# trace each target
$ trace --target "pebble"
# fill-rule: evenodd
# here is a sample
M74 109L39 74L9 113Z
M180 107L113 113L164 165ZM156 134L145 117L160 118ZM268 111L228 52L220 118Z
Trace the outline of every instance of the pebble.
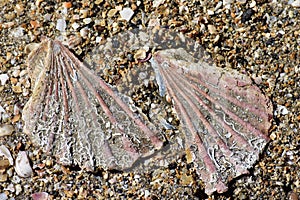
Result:
M214 15L215 14L213 10L207 10L207 14L210 15Z
M86 18L88 16L89 12L89 10L87 9L82 9L78 12L80 12L80 18Z
M273 131L270 135L270 139L273 140L277 139L276 138L276 133L274 132Z
M210 24L206 27L208 27L208 30L210 34L215 34L217 32L215 26Z
M231 3L234 1L232 0L223 0L223 5L226 9L230 9Z
M11 36L15 38L19 38L23 36L24 36L24 27L23 29L20 25L20 27L18 27L12 30L11 32Z
M4 108L0 105L0 114L2 113L6 113L5 112Z
M120 11L121 18L127 21L127 22L130 21L130 20L134 14L134 11L130 8L122 8L124 9Z
M90 32L88 27L85 27L81 29L80 32L80 36L83 38L87 38L89 34L89 32Z
M68 9L72 7L72 2L65 2L64 1L63 6Z
M7 81L9 78L10 77L6 74L0 74L0 79L1 85L5 85Z
M65 32L65 31L67 27L67 25L65 19L59 19L57 20L56 29L59 30L61 32Z
M74 30L77 30L80 26L78 23L74 22L75 23L71 23L73 24L71 25Z
M22 88L19 82L18 81L17 85L12 86L12 89L14 93L22 93Z
M112 9L108 11L107 16L110 17L110 18L114 16L118 11L117 9Z
M300 7L300 0L296 0L294 1L291 3L290 3L292 6L297 8Z
M19 184L18 183L15 187L15 191L16 195L19 195L22 191L22 186Z
M275 115L279 114L284 115L285 115L289 113L288 109L284 106L280 105L278 105L276 111L275 110Z
M244 23L250 20L253 14L254 14L254 10L252 9L248 9L242 14L241 18L241 22Z
M36 192L38 193L33 193L31 196L33 200L49 200L50 198L49 194L46 192Z
M20 74L20 70L18 69L14 70L12 73L13 77L18 77Z
M16 173L21 177L25 178L31 176L31 175L33 172L31 167L29 161L28 157L25 151L21 151L18 153L15 163L16 161L15 169Z
M7 194L3 192L4 193L0 193L0 200L7 200L8 198Z
M256 6L256 2L254 1L252 1L249 6L251 7L249 8L254 8Z
M163 4L165 0L154 0L152 4L153 7L156 8L162 4Z
M0 137L7 136L11 135L13 132L14 131L14 127L11 125L7 124L4 124L0 125Z
M92 21L92 19L90 18L87 18L83 19L83 21L86 25L91 23Z
M0 182L6 182L8 179L8 175L5 173L0 173ZM0 161L1 161L1 160L0 159ZM0 164L1 164L1 163L0 162ZM0 198L0 200L1 200L1 199Z
M96 43L100 43L102 41L102 37L97 36L95 41Z
M2 145L0 147L0 156L3 156L8 159L8 160L10 164L11 165L15 164L14 163L12 156L9 150L6 146Z

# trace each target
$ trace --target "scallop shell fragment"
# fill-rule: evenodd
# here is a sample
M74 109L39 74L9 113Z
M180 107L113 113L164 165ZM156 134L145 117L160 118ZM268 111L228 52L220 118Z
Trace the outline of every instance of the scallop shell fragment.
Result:
M166 86L168 92L173 99L175 108L180 119L185 136L186 148L191 148L195 158L194 162L198 165L197 170L198 173L206 184L205 190L207 194L211 194L215 191L222 193L228 190L226 182L234 177L249 173L248 171L259 158L259 154L269 140L268 131L271 124L270 117L272 114L272 106L269 100L252 82L250 78L233 70L226 70L204 63L194 63L189 61L193 58L183 49L170 49L168 50L160 51L155 54L152 61L153 65Z
M228 190L228 182L238 176L249 173L248 169L252 167L258 159L266 144L269 140L268 133L271 123L273 108L270 101L251 80L248 76L232 69L223 69L216 67L210 57L198 43L180 33L176 33L166 29L155 28L147 30L136 30L124 32L107 40L106 44L101 45L94 50L89 61L94 65L103 64L103 68L114 64L116 60L123 59L118 55L133 55L141 49L153 49L152 53L151 65L154 71L160 94L170 96L180 121L181 134L179 136L185 148L175 148L170 154L174 156L182 152L188 152L187 158L189 162L193 162L195 169L205 184L205 193L210 194L216 191L220 193ZM143 61L146 68L150 63Z
M133 112L134 105L132 105L130 98L117 92L115 88L107 84L93 71L80 61L65 47L58 41L54 41L50 39L45 39L29 54L28 61L28 69L32 84L32 94L24 109L22 119L25 121L24 132L30 135L35 144L41 145L48 154L56 156L58 161L64 165L77 165L88 170L93 170L99 166L106 169L114 169L123 170L131 168L138 160L150 155L162 147L163 141L159 138L160 133L145 117L137 112Z

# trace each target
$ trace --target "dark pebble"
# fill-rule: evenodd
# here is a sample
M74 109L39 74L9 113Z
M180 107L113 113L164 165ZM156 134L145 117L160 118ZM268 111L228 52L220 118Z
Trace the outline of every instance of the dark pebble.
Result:
M244 23L250 20L253 14L254 14L254 10L250 9L248 9L242 14L241 18L241 22Z

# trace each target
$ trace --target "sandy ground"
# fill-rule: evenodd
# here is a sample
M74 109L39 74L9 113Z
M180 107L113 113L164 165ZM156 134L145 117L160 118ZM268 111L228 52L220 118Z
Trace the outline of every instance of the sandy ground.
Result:
M0 137L0 144L6 145L15 159L20 150L27 151L34 173L30 178L20 178L14 168L1 161L0 168L0 199L29 199L32 194L39 192L47 192L51 199L289 199L294 200L299 199L300 189L299 151L300 91L300 62L299 58L300 36L300 24L299 1L272 1L260 0L247 2L242 0L205 1L169 1L165 0L145 1L123 1L107 2L99 0L93 2L85 1L70 2L52 1L13 1L1 0L0 4L2 8L0 12L0 75L1 79L0 90L0 124L12 124L7 129L14 130L12 134ZM179 162L172 164L166 169L160 169L152 173L122 173L100 170L96 173L86 173L77 168L63 167L39 150L22 131L23 123L21 119L22 109L31 95L30 82L26 72L26 59L28 54L25 50L26 45L33 42L40 42L42 36L64 40L74 39L70 48L82 61L100 41L119 32L140 26L148 26L157 24L183 33L201 43L205 50L210 53L218 67L231 68L247 73L271 100L274 107L273 124L269 134L271 139L260 159L248 175L235 179L230 183L228 192L209 196L204 193L203 186L194 172L189 170L188 164ZM125 8L130 8L134 13L128 22L120 13Z

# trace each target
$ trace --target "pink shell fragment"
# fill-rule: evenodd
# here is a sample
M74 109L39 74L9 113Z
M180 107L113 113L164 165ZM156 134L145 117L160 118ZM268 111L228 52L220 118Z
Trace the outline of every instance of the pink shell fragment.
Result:
M31 196L33 200L49 200L50 198L49 194L46 192L38 192L31 195Z
M180 119L185 136L186 148L190 148L195 157L194 163L199 166L196 170L206 184L205 191L209 195L216 191L220 193L227 191L227 182L233 178L248 173L248 171L259 158L259 154L269 140L268 131L271 125L270 120L273 111L271 103L267 97L252 82L250 78L233 70L225 70L204 62L195 63L190 61L194 59L183 48L159 51L153 56L152 64L157 70L158 76L162 78L168 93L173 99L175 108Z
M137 160L151 154L162 147L163 142L159 137L159 131L151 123L146 121L139 113L133 112L134 105L131 105L129 98L119 93L112 87L106 83L84 64L80 61L65 47L58 41L54 41L46 39L31 52L28 58L28 67L32 85L32 93L31 97L24 108L22 118L25 121L24 132L30 135L35 143L42 146L45 152L55 156L60 163L64 165L78 165L83 168L91 171L100 166L106 169L114 169L123 170L131 168Z

